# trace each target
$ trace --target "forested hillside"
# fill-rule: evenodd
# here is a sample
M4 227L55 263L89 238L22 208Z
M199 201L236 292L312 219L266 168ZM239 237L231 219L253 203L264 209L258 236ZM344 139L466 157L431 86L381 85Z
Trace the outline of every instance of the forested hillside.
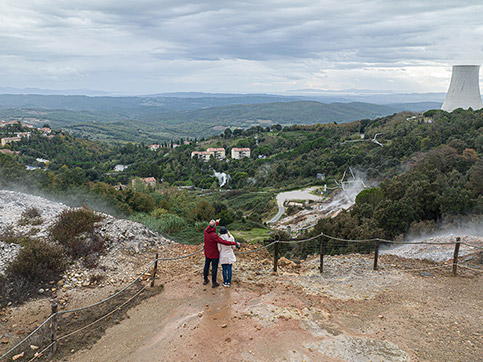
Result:
M411 230L437 228L440 223L466 218L480 221L483 210L483 111L457 110L453 112L431 111L422 116L401 113L372 120L367 119L339 125L330 124L254 127L243 130L226 129L218 136L184 145L183 139L175 140L181 146L173 148L171 142L162 143L158 151L152 151L144 144L111 145L79 138L60 131L53 139L37 134L9 146L19 155L0 155L2 187L27 186L61 195L79 191L105 200L120 213L129 214L159 230L179 236L179 240L192 241L189 230L197 232L207 218L222 217L226 224L242 229L260 227L274 209L273 195L283 190L308 185L326 184L332 188L350 168L363 172L375 186L360 193L354 208L334 218L321 221L315 230L350 239L379 237L395 238ZM224 147L228 156L232 147L250 147L251 157L238 160L212 158L207 162L191 157L191 152L204 150L209 147ZM232 191L203 194L178 188L182 186L194 186L199 190L219 190L218 180L214 175L214 171L229 174L232 179L222 188ZM155 177L158 182L155 187L129 186L133 177ZM46 170L27 171L24 165L42 166ZM126 190L111 187L119 184L129 185ZM123 171L116 171L115 165L128 166ZM317 180L317 173L325 174L325 181ZM48 159L47 165L36 158ZM13 131L4 127L4 135Z
M2 94L0 98L0 117L17 119L35 123L48 123L57 128L61 128L77 136L86 137L111 143L170 141L181 137L190 138L211 136L226 128L247 128L259 125L266 127L272 125L313 124L334 122L343 123L365 118L373 118L403 111L423 111L439 105L435 103L405 103L381 105L357 102L324 103L309 97L283 96L265 94L255 95L208 95L187 97L163 96L125 97L102 97L43 95L16 95Z

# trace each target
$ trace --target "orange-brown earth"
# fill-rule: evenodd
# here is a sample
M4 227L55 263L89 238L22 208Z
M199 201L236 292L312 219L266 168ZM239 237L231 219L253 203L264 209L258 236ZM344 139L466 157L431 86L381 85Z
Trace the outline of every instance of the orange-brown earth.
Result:
M57 359L68 361L172 361L186 360L207 361L477 361L483 360L483 273L462 269L456 277L451 277L449 266L389 256L381 257L379 271L372 271L372 256L351 255L326 258L322 275L317 271L318 257L310 257L299 266L283 260L277 273L272 273L271 257L266 251L240 256L234 267L232 288L203 286L201 272L204 257L198 255L187 259L160 263L157 283L165 284L162 292L145 300L128 310L128 318L108 328L98 340L86 348L74 343L63 347L64 351ZM3 310L1 317L5 327L15 335L19 329L30 329L49 314L49 299L41 299L22 306ZM68 309L98 300L124 284L113 276L113 282L102 288L78 288L66 292L69 296L65 298L60 290L58 297L66 299ZM160 248L160 257L186 254L198 248L173 244ZM125 256L123 263L129 263L140 272L148 262L151 255Z

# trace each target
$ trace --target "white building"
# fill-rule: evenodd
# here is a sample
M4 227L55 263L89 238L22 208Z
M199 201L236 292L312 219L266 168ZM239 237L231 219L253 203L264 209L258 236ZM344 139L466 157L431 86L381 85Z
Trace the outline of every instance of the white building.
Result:
M211 153L207 151L193 151L191 154L191 158L195 157L203 159L203 161L208 162L210 158L212 154L213 153Z
M30 138L31 132L19 132L21 133L17 133L17 137L23 138L22 137Z
M225 149L223 148L209 148L206 150L216 158L219 159L224 159L226 156Z
M16 142L18 142L22 139L19 137L6 137L1 139L1 146L4 146L9 143Z
M232 160L233 159L241 159L245 157L250 157L250 148L232 148L231 153Z

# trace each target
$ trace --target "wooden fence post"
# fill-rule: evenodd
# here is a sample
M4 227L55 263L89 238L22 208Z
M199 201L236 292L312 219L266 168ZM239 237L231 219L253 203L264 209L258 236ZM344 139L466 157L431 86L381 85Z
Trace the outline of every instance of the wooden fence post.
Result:
M323 271L323 266L324 248L324 238L322 233L320 240L320 267L319 269L321 274Z
M52 355L56 352L57 348L57 332L58 322L57 318L58 304L54 302L55 303L51 305L51 313L52 317L51 322L51 342L53 343L52 348L50 355Z
M376 240L374 256L374 261L373 270L377 270L378 268L378 262L379 244L379 240Z
M152 278L151 283L151 287L154 287L155 283L155 279L157 270L158 257L158 253L156 253L156 259L154 264Z
M458 255L460 247L460 237L457 237L454 251L453 262L453 266L452 270L453 276L455 276L457 275L457 271Z
M274 260L273 271L276 272L277 272L278 262L279 246L278 241L277 241L274 246Z

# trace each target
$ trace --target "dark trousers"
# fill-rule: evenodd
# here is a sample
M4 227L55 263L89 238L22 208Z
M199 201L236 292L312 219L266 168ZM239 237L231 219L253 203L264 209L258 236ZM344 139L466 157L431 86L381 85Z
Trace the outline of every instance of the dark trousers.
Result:
M205 257L205 262L203 274L204 278L204 280L208 281L208 275L209 271L210 263L212 264L212 283L216 283L218 266L219 262L219 258L214 259Z
M224 283L229 284L231 284L232 276L232 264L222 264L222 273L224 281Z

